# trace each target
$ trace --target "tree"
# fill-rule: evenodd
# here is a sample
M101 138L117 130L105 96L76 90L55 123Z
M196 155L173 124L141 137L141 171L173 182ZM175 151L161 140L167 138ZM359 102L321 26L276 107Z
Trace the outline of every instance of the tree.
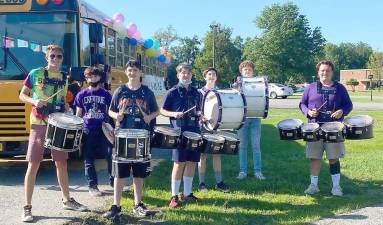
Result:
M372 74L377 78L379 82L378 85L380 91L381 82L380 84L382 78L383 72L383 52L373 52L370 56L368 63L368 68L371 69Z
M352 90L352 92L355 92L355 87L359 85L359 81L356 81L358 80L351 78L353 79L351 79L346 82L346 85L351 86Z
M200 50L199 47L201 43L198 37L196 36L195 36L191 38L187 37L181 38L179 40L179 44L171 49L172 52L175 60L180 63L182 62L186 62L192 65L193 65L194 61Z
M319 26L311 29L308 21L305 16L300 14L297 6L292 3L287 3L282 5L276 4L266 7L256 19L255 23L257 27L263 30L263 33L258 37L246 40L242 58L249 59L255 63L256 68L260 73L268 75L270 80L284 82L288 77L303 76L308 80L314 72L315 64L315 60L319 54L323 54L323 48L325 40L322 36Z
M213 22L211 25L209 30L203 40L204 46L200 53L197 57L195 61L193 72L195 75L197 80L203 80L202 73L207 67L211 67L213 64L213 37L215 44L215 66L218 72L218 83L223 87L227 87L238 73L238 66L241 60L241 50L242 40L240 37L236 37L233 41L231 37L232 33L232 29L222 25L218 23Z
M177 34L174 28L170 25L168 25L168 26L155 32L154 34L154 38L158 40L160 43L160 45L166 47L168 50L170 47L178 38Z

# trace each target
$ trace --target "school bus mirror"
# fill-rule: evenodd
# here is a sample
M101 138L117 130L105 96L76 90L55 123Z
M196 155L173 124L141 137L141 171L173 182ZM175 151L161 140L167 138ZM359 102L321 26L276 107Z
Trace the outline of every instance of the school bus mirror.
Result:
M70 73L71 79L81 82L84 82L85 81L84 72L87 67L71 67L70 69Z
M103 32L102 25L98 23L93 23L89 24L89 36L90 42L95 43L102 43L103 41Z

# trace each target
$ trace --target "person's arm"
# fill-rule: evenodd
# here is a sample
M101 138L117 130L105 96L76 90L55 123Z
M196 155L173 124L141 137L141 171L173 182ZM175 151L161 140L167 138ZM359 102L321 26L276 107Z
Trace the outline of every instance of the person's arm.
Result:
M19 99L24 102L27 103L31 104L36 107L39 108L40 108L47 105L47 101L40 99L34 99L30 97L31 89L24 85L19 95Z
M339 109L333 113L332 113L331 117L334 118L339 119L343 116L345 116L349 114L352 110L353 109L353 105L350 98L348 93L346 89L342 84L337 84L340 85L339 89L341 102L340 107L340 109Z
M306 117L310 119L310 118L314 118L318 116L320 112L315 109L309 109L308 106L309 94L310 90L310 86L307 86L305 89L300 102L299 105L299 107L301 111Z
M183 116L183 112L180 112L170 111L163 108L162 109L161 107L160 112L163 116L169 117L180 118Z
M184 115L183 114L182 112L176 112L171 110L172 108L172 100L173 98L172 93L170 88L170 92L169 90L164 97L164 100L162 108L160 108L160 114L167 117L180 118Z

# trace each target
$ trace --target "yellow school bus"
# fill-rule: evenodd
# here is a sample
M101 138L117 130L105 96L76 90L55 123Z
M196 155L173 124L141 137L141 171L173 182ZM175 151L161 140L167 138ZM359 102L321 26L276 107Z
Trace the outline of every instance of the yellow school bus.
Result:
M140 60L145 75L143 82L152 89L157 97L163 96L165 89L162 78L167 74L166 66L155 58L147 57L142 42L132 45L128 38L119 36L112 27L106 15L86 2L78 0L0 0L0 38L1 42L0 55L0 157L14 158L21 157L25 154L30 128L29 117L31 106L20 101L18 97L24 80L31 69L46 66L45 52L47 45L56 44L64 48L64 59L62 68L64 72L70 73L71 69L94 65L104 68L111 68L111 74L107 82L112 91L117 87L127 81L123 68L126 61L130 59Z

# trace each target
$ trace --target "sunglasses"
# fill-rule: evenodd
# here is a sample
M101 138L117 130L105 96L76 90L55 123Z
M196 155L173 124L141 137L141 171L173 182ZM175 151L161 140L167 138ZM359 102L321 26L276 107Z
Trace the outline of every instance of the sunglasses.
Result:
M49 58L52 59L57 58L58 59L62 59L63 57L63 55L58 55L53 54L49 55Z

